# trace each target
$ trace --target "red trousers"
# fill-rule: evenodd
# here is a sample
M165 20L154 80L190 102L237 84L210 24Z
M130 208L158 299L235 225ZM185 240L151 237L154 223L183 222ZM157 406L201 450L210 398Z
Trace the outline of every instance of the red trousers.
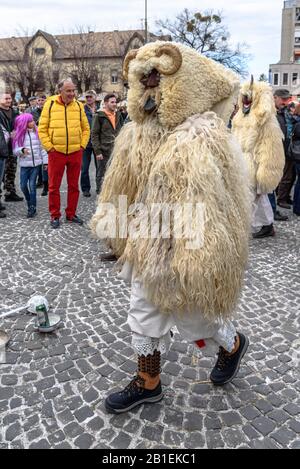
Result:
M48 158L49 195L49 209L52 219L61 217L60 206L61 206L60 193L60 189L65 170L66 169L68 189L68 193L66 213L67 218L73 218L76 214L80 192L79 191L79 178L81 170L83 151L79 151L68 155L54 151L49 153Z

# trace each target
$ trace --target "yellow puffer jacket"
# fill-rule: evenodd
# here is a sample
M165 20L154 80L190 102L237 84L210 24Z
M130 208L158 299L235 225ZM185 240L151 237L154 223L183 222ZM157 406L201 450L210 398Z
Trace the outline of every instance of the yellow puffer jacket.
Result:
M53 148L58 152L69 154L79 151L81 147L86 149L90 136L90 127L83 105L75 100L68 105L64 105L61 101L59 96L52 96L45 104L40 118L38 130L41 142L44 148L48 151Z

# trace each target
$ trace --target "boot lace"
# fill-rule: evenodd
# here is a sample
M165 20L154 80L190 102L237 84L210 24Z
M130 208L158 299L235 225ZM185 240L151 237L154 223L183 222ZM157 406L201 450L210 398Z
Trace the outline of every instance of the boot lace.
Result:
M223 371L228 365L230 363L231 357L226 350L222 347L220 347L218 354L218 359L216 364L216 368L221 371Z
M132 380L125 388L122 392L123 393L130 396L133 394L137 393L135 392L142 393L144 390L145 380L141 377L137 375Z

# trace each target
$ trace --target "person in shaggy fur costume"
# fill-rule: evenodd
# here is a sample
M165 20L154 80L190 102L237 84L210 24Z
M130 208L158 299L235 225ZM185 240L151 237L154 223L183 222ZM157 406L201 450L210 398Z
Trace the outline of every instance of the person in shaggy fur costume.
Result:
M124 63L124 76L129 81L128 109L131 122L125 125L117 139L109 167L98 202L98 208L91 221L92 232L100 239L106 238L108 245L119 260L123 278L131 281L131 296L128 323L132 332L132 344L138 355L138 373L123 391L110 394L105 403L107 410L114 413L125 412L144 402L153 403L163 398L160 378L161 354L168 351L171 330L175 325L183 338L201 347L210 339L219 346L218 359L210 378L215 385L223 385L234 379L249 345L248 338L236 330L231 320L241 291L248 254L250 223L250 193L247 182L247 173L240 148L227 128L227 122L238 96L240 85L236 74L184 45L158 41L129 52ZM169 206L189 204L194 208L200 205L203 209L202 243L191 246L187 243L194 237L182 230L183 236L176 236L175 224L183 229L184 217L178 217L171 223L169 236L161 232L154 236L146 236L147 223L143 225L143 217L161 204ZM117 208L120 195L127 196L129 222L140 228L140 236L119 234L108 236L106 228L114 223L111 207ZM195 221L197 217L194 212L192 223L198 237L200 228Z
M276 235L273 225L274 221L274 213L268 195L276 189L282 177L285 163L284 149L282 143L283 135L276 117L276 111L271 86L264 82L255 83L252 76L251 81L243 85L239 97L239 110L233 121L233 132L240 144L249 168L251 182L251 186L254 197L253 203L252 224L253 238L262 238Z

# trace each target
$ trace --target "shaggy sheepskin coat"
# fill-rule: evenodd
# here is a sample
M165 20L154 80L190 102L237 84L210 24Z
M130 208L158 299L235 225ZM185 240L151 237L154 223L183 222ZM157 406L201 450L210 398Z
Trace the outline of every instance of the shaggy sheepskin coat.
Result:
M186 248L187 239L176 239L172 230L169 239L164 239L161 235L154 239L115 238L106 240L122 263L129 262L145 288L148 300L164 313L177 312L184 314L194 310L210 319L229 317L236 305L241 289L248 253L249 220L250 208L247 178L240 149L229 132L226 125L239 92L239 80L235 74L185 46L172 43L172 47L179 58L179 69L173 74L161 73L160 85L151 92L158 105L158 112L149 116L145 113L143 106L148 93L141 82L141 78L154 70L166 70L171 67L173 59L164 49L166 42L156 42L145 46L137 51L128 66L129 89L128 106L131 123L125 125L117 139L111 161L98 202L98 208L90 224L96 237L103 238L103 220L108 214L102 203L109 203L118 206L118 197L125 194L128 198L128 205L142 203L150 209L153 203L173 204L202 203L204 207L205 228L202 247L190 250ZM129 219L138 221L138 211L133 208L129 214Z
M239 99L239 110L233 121L233 132L240 144L248 165L251 181L252 189L258 194L267 194L274 191L282 178L285 161L283 142L283 135L277 120L272 90L269 84L261 82L259 83L245 83L242 87ZM243 114L243 96L249 98L252 102L249 114Z

